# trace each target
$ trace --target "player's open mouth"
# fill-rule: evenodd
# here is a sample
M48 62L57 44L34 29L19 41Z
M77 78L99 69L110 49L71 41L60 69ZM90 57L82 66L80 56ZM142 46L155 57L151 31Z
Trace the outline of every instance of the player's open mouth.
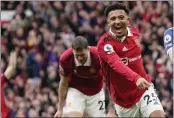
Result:
M118 27L115 27L116 34L117 33L121 33L123 28L122 26Z

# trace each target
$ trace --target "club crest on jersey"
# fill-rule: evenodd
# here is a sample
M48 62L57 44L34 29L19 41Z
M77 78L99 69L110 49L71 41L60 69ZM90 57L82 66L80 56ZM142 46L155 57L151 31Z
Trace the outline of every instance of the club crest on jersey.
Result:
M141 47L140 40L137 38L134 39L136 45L138 46L136 47Z
M114 52L114 50L112 46L113 45L107 44L104 46L104 51L108 54L110 54Z
M96 73L96 72L95 68L91 67L89 70L90 73L92 74Z

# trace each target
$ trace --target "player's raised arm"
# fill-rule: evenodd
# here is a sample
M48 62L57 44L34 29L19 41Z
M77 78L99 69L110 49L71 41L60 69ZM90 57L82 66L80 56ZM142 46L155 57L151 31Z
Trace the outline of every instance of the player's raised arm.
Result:
M3 75L2 73L0 80L1 78L1 80L0 84L1 82L0 88L1 86L1 107L0 105L1 109L1 116L4 117L8 117L10 114L10 110L7 106L5 102L5 97L3 89L4 89L3 86L6 80L6 79L10 79L15 73L17 60L17 53L15 52L11 52L9 57L9 61L7 69L5 71Z
M111 44L104 44L103 42L99 42L98 46L98 50L99 56L102 60L109 64L112 69L117 72L123 76L127 79L135 83L136 83L137 87L140 89L144 89L148 88L151 84L148 82L143 78L128 67L127 66L123 64L124 63L120 61L120 57L116 54ZM103 39L99 40L102 41L102 40Z
M4 76L8 79L9 79L14 75L16 67L17 60L17 56L16 52L11 52L10 56L9 57L9 63L7 68L5 72L4 71Z
M173 61L173 55L172 57L173 54L173 50L172 52L173 48L173 28L171 28L167 29L164 33L164 43L165 49L171 60Z
M17 54L15 51L10 53L8 66L4 73L4 74L1 75L1 84L3 87L4 81L5 83L5 78L8 79L9 79L14 75L16 67L17 59Z

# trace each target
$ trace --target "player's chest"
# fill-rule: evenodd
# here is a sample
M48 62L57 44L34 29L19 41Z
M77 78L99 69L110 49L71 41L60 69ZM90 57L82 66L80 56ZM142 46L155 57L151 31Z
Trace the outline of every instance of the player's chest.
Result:
M92 75L96 74L99 70L99 68L92 66L78 66L80 67L75 67L74 69L74 73L80 74L83 75Z
M100 64L98 60L93 60L92 58L90 66L75 66L75 63L72 69L72 74L75 76L82 78L96 78L94 77L98 76L99 72L101 68L100 69Z
M113 40L111 41L113 45L114 50L118 55L118 56L122 57L126 57L124 56L129 57L136 56L140 54L141 54L141 46L139 37L134 37L134 39L132 38L128 38L123 41L124 42L118 42Z
M98 77L99 69L98 67L92 66L78 66L80 67L75 67L73 70L73 75L79 78L87 79L96 78Z

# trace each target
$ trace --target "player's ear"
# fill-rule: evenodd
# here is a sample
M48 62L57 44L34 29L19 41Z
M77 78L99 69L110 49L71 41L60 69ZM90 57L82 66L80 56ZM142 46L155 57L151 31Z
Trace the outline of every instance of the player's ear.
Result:
M108 23L108 27L111 27L111 23Z
M108 27L111 27L111 22L110 24L108 17L107 19L107 23Z
M128 25L130 22L130 18L131 17L127 16L127 21Z

